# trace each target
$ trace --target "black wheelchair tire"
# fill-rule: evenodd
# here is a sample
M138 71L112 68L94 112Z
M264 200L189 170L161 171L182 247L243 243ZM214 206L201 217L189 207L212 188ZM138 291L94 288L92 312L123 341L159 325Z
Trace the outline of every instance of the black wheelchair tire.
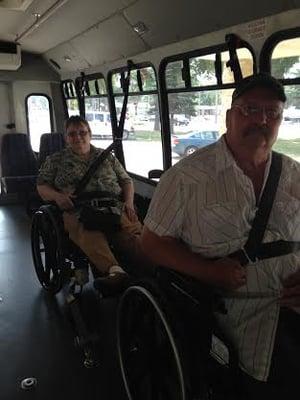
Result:
M52 294L58 293L62 288L64 280L64 258L62 252L62 240L60 231L57 223L50 210L49 206L42 206L33 216L31 228L31 245L34 268L38 279L42 287L48 292ZM46 233L42 230L46 227L48 228Z
M120 300L117 319L117 347L122 376L126 392L129 400L152 399L159 400L163 399L186 400L186 392L185 377L182 354L179 343L172 331L169 317L167 319L162 303L159 298L150 286L146 284L138 284L132 286L127 289ZM156 390L151 387L151 392L150 397L140 393L136 385L143 385L143 379L138 379L135 386L131 381L132 375L130 377L128 356L126 360L126 355L135 350L135 343L126 343L128 335L125 330L129 320L129 313L131 312L128 307L135 297L145 303L146 308L155 313L155 321L163 330L162 334L164 342L164 348L169 348L169 354L172 359L174 367L172 370L175 376L176 397L170 396L165 396L163 390L169 390L170 388L163 388L160 381L158 391L153 393L152 390ZM151 326L152 328L153 338L155 335L155 326ZM141 320L144 316L136 316ZM166 380L166 375L164 375L162 380ZM128 351L129 346L134 346ZM144 353L142 348L141 353ZM158 343L154 344L158 346ZM137 349L137 355L139 350ZM169 373L169 370L165 372ZM141 390L145 390L143 387Z

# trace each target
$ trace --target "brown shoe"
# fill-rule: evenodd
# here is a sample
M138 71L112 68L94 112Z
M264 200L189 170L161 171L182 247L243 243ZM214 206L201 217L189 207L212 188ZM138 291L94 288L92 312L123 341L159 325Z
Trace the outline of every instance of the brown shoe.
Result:
M94 285L95 289L99 291L104 297L117 295L121 293L128 287L130 283L130 279L129 275L125 272L111 272L106 276L102 278L98 278L94 280Z

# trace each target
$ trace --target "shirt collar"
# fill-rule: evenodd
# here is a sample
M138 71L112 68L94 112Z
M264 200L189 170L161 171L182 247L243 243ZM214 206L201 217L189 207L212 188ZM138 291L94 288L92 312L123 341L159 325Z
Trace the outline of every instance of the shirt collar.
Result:
M221 172L232 166L236 164L235 160L226 143L225 136L226 135L222 135L220 139L218 140L217 145L216 162L217 172Z
M239 168L233 156L226 143L225 136L225 134L221 136L221 137L217 143L217 156L216 160L217 170L219 172L221 172L232 166L237 167ZM264 182L265 182L268 176L270 168L272 157L272 152L271 152L268 158L265 170L265 175Z
M85 161L85 162L88 161L88 162L92 160L96 157L98 153L97 152L98 149L95 146L91 145L90 146L90 151L89 158L87 160L83 160L80 156L73 152L71 147L69 146L68 145L66 149L70 156L76 159L76 160Z

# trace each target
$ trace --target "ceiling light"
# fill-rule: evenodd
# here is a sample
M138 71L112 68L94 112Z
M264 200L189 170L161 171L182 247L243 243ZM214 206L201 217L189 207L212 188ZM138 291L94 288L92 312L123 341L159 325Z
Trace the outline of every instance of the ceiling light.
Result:
M53 12L54 13L61 7L69 0L57 0L55 3L42 14L38 13L35 13L31 14L35 17L35 21L27 28L22 32L21 33L16 35L15 43L26 37L32 33L43 23L48 20L48 18L52 16ZM29 1L31 0L27 0L27 2Z
M138 22L134 25L133 26L134 31L141 35L144 34L149 31L149 29L145 24L144 22L140 21Z
M71 57L67 56L64 56L64 60L67 62L71 62L72 60L71 61Z

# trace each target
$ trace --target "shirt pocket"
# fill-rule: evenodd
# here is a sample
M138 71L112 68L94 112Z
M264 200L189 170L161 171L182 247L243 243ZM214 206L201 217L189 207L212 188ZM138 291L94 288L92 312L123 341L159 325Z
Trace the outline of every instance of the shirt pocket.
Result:
M300 241L300 200L286 193L282 192L278 192L277 198L274 203L270 218L269 226L270 230L274 230L280 234L282 239L289 240L293 240Z
M240 238L242 226L242 217L241 212L236 202L229 202L221 204L218 203L209 205L204 208L199 210L199 216L198 220L199 226L203 234L202 233L203 242L207 244L218 244Z

